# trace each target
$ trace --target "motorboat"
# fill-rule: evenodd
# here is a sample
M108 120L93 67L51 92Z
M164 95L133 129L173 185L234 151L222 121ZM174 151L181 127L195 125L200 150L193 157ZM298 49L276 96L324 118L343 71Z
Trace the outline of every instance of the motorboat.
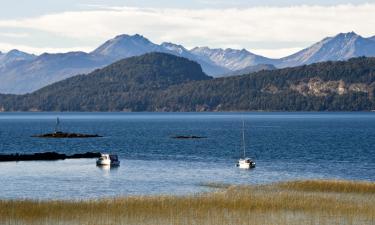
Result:
M118 166L120 165L120 161L118 160L118 156L114 154L101 154L100 158L98 160L97 158L96 164L99 166Z

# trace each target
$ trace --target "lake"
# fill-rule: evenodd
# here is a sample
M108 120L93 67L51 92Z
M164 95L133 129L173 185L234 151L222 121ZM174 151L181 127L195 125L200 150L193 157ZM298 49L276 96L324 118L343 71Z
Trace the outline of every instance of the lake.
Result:
M259 184L300 179L341 179L375 181L375 113L299 113L254 113L0 113L0 153L30 153L52 151L69 154L95 151L115 153L120 156L121 166L114 169L96 168L95 159L80 159L55 161L21 162L0 162L0 199L82 199L134 195L173 194L177 195L192 194L211 190L204 184L211 183L240 184ZM44 139L30 137L37 134L53 132L57 117L59 117L62 131L104 135L104 138L80 139ZM236 169L235 164L241 154L242 119L245 121L245 130L247 153L256 160L257 168L248 171ZM205 139L172 139L176 135L195 135L208 137Z

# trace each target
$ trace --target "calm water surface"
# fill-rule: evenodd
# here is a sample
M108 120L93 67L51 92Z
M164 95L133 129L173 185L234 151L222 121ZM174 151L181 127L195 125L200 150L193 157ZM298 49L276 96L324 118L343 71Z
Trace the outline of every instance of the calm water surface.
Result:
M15 199L20 198L43 199L80 199L132 195L167 194L190 194L209 190L201 184L213 182L236 184L256 184L299 179L326 178L375 181L375 113L193 113L0 113L0 153L29 153L51 151L69 154L91 151L111 152L119 154L122 165L118 168L109 170L96 167L94 159L83 159L47 162L0 162L0 198ZM84 139L40 139L29 136L53 131L57 115L59 115L63 131L101 134L104 138ZM256 159L257 168L250 171L239 170L234 165L240 154L242 117L245 121L246 143L249 155ZM171 139L175 135L201 135L209 138L196 140L183 140Z

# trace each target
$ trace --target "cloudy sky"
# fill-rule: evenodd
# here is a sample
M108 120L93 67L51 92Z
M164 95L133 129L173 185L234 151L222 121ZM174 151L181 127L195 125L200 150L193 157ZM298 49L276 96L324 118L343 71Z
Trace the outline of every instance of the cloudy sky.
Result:
M12 49L17 49L38 54L45 52L64 52L76 50L91 51L105 41L119 34L141 34L157 44L166 41L181 44L189 48L197 46L245 48L255 53L270 57L281 57L295 52L328 36L332 36L338 33L354 31L363 36L367 37L375 35L375 0L262 0L185 0L83 0L20 0L14 1L0 0L0 51L6 52Z

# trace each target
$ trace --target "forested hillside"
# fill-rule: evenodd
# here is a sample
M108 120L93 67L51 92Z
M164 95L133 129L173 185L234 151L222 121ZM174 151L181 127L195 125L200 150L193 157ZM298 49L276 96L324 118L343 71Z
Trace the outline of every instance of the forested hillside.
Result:
M5 111L224 111L257 110L308 111L352 111L371 110L375 109L374 93L375 87L375 58L357 58L347 61L318 63L306 66L259 72L240 76L213 79L205 75L198 64L183 58L161 53L153 53L120 61L103 69L95 71L88 75L81 75L50 85L31 94L19 96L13 95L4 95L0 97L0 110Z

